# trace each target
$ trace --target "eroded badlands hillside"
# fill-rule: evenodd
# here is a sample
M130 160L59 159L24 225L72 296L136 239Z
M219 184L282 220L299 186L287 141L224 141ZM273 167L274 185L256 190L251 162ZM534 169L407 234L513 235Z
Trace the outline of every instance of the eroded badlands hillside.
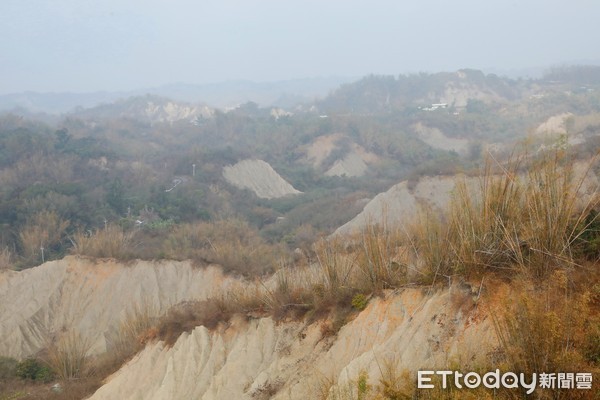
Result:
M337 332L330 331L335 322L329 319L276 321L270 317L237 317L213 330L200 326L180 336L172 347L159 340L150 341L143 350L106 381L90 399L250 399L265 398L288 399L313 398L325 392L335 393L352 385L360 373L365 373L375 382L381 377L383 364L400 374L421 367L443 366L451 359L477 360L495 345L494 331L486 312L477 306L474 298L476 291L466 287L454 286L448 289L407 288L388 292L370 301L364 311L360 312ZM101 353L111 348L107 342L129 310L139 306L150 307L158 316L173 305L188 300L215 296L238 282L233 278L224 277L217 267L199 268L184 262L133 262L128 265L109 260L90 260L71 256L25 271L0 274L0 290L3 300L0 306L1 331L0 355L22 359L43 349L53 336L75 331L93 344L89 353Z
M199 326L189 334L183 334L172 348L161 342L151 344L113 376L90 399L221 399L315 399L329 392L334 399L335 393L353 385L361 372L366 374L375 382L380 378L385 365L398 372L398 378L405 372L421 368L442 367L450 360L467 360L475 362L484 358L495 342L493 330L489 318L469 301L461 305L452 298L470 299L471 293L455 289L429 294L420 289L409 289L375 300L351 322L343 327L336 336L324 336L322 326L325 321L309 325L299 322L276 323L270 318L248 320L236 319L228 326L213 332Z
M285 180L267 163L261 160L243 160L234 165L226 166L223 170L223 175L228 183L240 189L246 189L250 190L260 198L272 199L301 193Z
M94 260L70 256L63 259L46 263L38 267L19 272L4 271L0 276L0 355L21 359L34 355L48 345L53 338L64 332L75 332L90 344L91 353L100 353L106 351L111 336L117 333L120 322L133 315L138 308L156 316L163 314L173 305L188 300L205 298L227 289L234 279L223 275L218 267L195 268L188 262L156 262L136 261L127 265L111 260Z

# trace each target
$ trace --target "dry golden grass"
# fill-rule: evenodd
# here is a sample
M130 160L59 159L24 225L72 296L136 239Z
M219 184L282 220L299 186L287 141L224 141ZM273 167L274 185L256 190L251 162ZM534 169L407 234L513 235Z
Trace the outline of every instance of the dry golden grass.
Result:
M532 158L523 157L504 164L488 163L477 187L470 186L464 181L459 181L449 208L441 215L423 210L407 231L405 238L397 240L383 229L370 226L363 233L361 244L349 250L339 246L325 259L334 260L342 254L354 258L356 265L346 281L356 288L355 271L360 271L369 283L366 287L373 292L379 288L375 282L384 283L388 281L387 272L377 273L380 266L390 265L390 255L399 248L409 247L416 255L418 273L412 278L423 283L458 276L469 279L493 275L509 283L510 293L503 305L493 312L495 328L501 345L500 359L496 353L488 366L478 366L483 372L496 369L528 373L580 371L593 372L595 381L600 379L600 288L597 264L586 262L579 247L595 248L591 242L598 237L598 197L596 193L584 194L585 179L591 165L581 174L560 149ZM465 391L454 388L426 390L417 390L412 382L404 376L403 386L396 384L402 380L397 371L387 370L378 382L366 382L359 377L346 388L341 388L328 381L326 390L321 390L322 398L367 399L411 398L420 399L522 399L524 395L518 391L504 390L495 393L486 389ZM545 399L594 398L591 391L538 390L535 398ZM344 270L332 262L323 265L325 276L339 276L329 269ZM597 254L589 259L599 259Z
M402 251L402 238L399 232L390 230L386 224L380 225L369 224L361 231L357 252L357 264L360 275L361 281L366 284L364 290L372 292L378 292L384 289L394 288L407 282L407 266L402 264L402 258L400 254Z
M581 196L588 170L576 177L573 165L563 152L557 150L529 160L525 169L525 158L518 158L503 164L488 162L477 187L471 187L463 180L457 182L455 191L447 212L440 216L434 213L422 212L420 218L408 228L408 243L414 250L422 265L421 273L434 281L441 275L479 275L489 271L510 274L519 271L530 275L536 279L544 279L557 268L577 266L575 247L589 227L596 222L595 217L590 220L591 211L598 208L600 197L596 194Z
M70 332L58 339L55 343L51 343L48 347L46 358L47 363L56 375L63 380L70 380L83 377L88 373L88 354L91 346L89 341L78 334L74 332Z
M44 211L36 214L31 217L19 233L20 244L22 248L25 259L25 265L36 264L48 259L52 247L55 246L61 242L69 225L69 221L63 220L55 211Z
M358 294L364 295L365 305L371 294L400 287L412 279L420 283L431 283L458 275L469 278L492 274L498 278L512 281L513 295L495 317L496 332L502 345L503 364L491 367L525 372L556 371L597 371L600 356L598 306L600 295L573 278L574 274L582 270L576 247L597 219L590 211L598 208L598 196L590 196L582 201L583 177L577 175L565 155L559 150L534 159L518 158L506 163L488 162L478 185L474 187L460 180L447 211L441 215L423 209L403 235L382 226L369 225L355 238L344 243L340 237L319 241L314 246L315 263L293 267L281 262L273 279L266 282L257 278L198 302L190 302L177 306L158 322L139 310L128 317L121 329L123 347L137 346L149 339L162 339L172 345L181 334L201 325L213 330L225 324L237 313L249 317L271 315L277 319L306 317L309 322L324 318L323 335L334 335L357 311L352 308L352 298ZM174 228L166 237L162 250L167 258L199 260L221 264L227 271L257 276L275 269L279 248L267 244L245 223L235 219L210 223L185 224ZM416 390L410 377L390 364L382 367L380 381L370 382L367 376L358 376L348 387L338 388L329 380L320 397L332 399L420 399L517 398L513 392L491 393L487 391L435 390ZM91 236L76 236L74 252L99 257L125 257L133 239L117 228L109 227ZM564 398L560 394L540 392L538 398ZM407 248L415 255L413 264L404 256ZM597 278L596 265L590 273Z
M341 270L334 272L330 265L326 270L319 265L309 265L302 267L283 267L278 271L274 293L275 306L271 309L274 317L279 320L288 317L295 319L301 318L308 313L312 314L311 319L326 315L339 305L340 300L346 298L351 289L343 284L344 279L343 275L348 271L349 265L339 260L329 260L341 266Z
M113 355L116 359L125 360L143 348L148 331L156 325L159 313L157 309L152 305L150 301L145 301L128 309L120 323L115 334L107 339L107 351Z
M525 231L522 235L528 245L530 254L528 266L531 274L537 277L544 277L556 266L564 265L575 266L573 245L585 231L595 220L591 221L587 224L583 224L590 211L598 207L599 200L597 194L582 203L581 198L584 181L592 165L591 163L583 176L577 177L571 163L559 154L543 157L538 164L529 169L525 205Z
M2 251L0 251L0 270L6 270L13 269L14 267L12 253L7 246Z
M443 220L436 214L425 209L422 209L417 216L414 221L407 226L406 244L414 254L417 261L412 270L412 279L419 283L427 284L437 282L438 278L450 275L450 265L448 256L450 252L448 236L449 232L447 227Z
M600 359L600 347L598 347L598 328L600 324L598 305L594 305L593 295L581 284L574 286L565 270L557 270L541 285L525 279L518 282L513 282L511 295L505 299L500 311L496 314L492 314L495 328L505 358L504 365L499 366L506 370L523 372L527 374L546 372L592 372L594 381L600 378L600 369L598 363ZM570 393L557 389L536 389L536 399L567 399L574 394L583 399L594 398L584 391ZM505 398L519 398L514 392L506 391ZM597 272L592 278L598 280Z
M334 295L344 288L349 287L351 280L351 275L355 267L355 262L354 255L345 251L340 240L336 238L330 239L323 239L315 244L315 251L320 273L318 277L319 281L315 284L322 286L323 290Z
M108 225L106 228L98 230L91 235L86 232L80 231L74 234L72 238L73 246L71 250L74 254L92 257L103 258L113 258L123 260L127 260L131 258L133 253L133 248L135 245L134 239L135 233L126 231L122 228L116 225Z
M516 172L519 163L513 165L513 169L498 176L493 174L489 163L480 180L480 186L475 190L469 188L465 180L458 181L448 214L448 229L447 238L451 257L447 257L449 262L448 267L454 272L468 271L479 268L502 268L512 265L511 253L506 251L503 241L507 233L513 230L515 222L519 221L519 217L522 188Z
M214 329L221 324L226 324L235 313L234 304L236 303L226 301L224 297L220 296L216 296L205 300L185 302L174 307L160 320L156 328L156 335L157 339L165 341L168 346L172 346L183 333L190 332L197 327L203 326L209 329Z
M235 273L247 276L256 276L274 272L277 259L284 253L279 245L270 245L263 240L255 229L251 228L246 221L234 219L211 222L197 222L190 224L183 224L176 227L166 238L163 245L165 257L179 260L188 259L197 260L202 262L219 264L226 272Z

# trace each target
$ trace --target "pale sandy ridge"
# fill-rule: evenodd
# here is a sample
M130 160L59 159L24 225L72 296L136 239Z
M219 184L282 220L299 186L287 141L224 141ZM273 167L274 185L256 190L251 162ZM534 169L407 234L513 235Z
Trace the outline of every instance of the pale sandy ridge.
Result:
M318 137L309 145L305 149L306 155L304 161L317 169L323 168L325 160L335 151L339 148L340 142L346 140L348 146L347 153L338 158L324 173L326 176L353 177L363 176L368 171L369 165L378 161L379 157L375 154L368 151L363 147L354 142L348 137L341 133L327 135Z
M465 154L468 150L469 144L470 144L469 140L460 138L454 138L446 136L440 129L426 126L420 122L418 122L411 127L425 143L434 148L449 151L454 151L460 154Z
M357 216L337 229L334 234L350 234L357 233L369 224L386 224L391 227L403 227L408 223L412 222L417 214L424 210L432 210L439 213L447 206L450 201L457 179L464 179L469 186L477 184L477 178L471 178L462 176L448 176L426 177L420 179L411 189L407 180L393 186L387 191L379 194L372 199Z
M202 326L180 337L171 349L160 342L152 344L112 376L90 399L103 400L118 398L123 400L196 399L316 399L328 380L333 380L341 388L345 388L364 370L375 384L381 375L383 364L390 364L399 371L446 366L449 360L461 358L475 362L485 359L487 350L496 343L494 331L488 318L472 307L461 308L452 305L452 296L471 296L470 292L454 288L428 296L422 289L408 289L396 294L389 293L386 299L376 299L355 319L341 329L337 336L323 338L319 323L307 326L299 322L275 323L270 317L247 321L239 319L226 328L212 333Z
M240 189L248 189L255 193L258 197L269 199L282 197L301 193L285 180L267 163L261 160L251 160L247 159L239 162L234 165L224 167L223 171L223 175L227 182Z
M223 276L220 269L215 267L201 268L193 267L190 262L164 261L160 262L136 261L126 266L113 260L93 260L71 256L46 263L38 267L19 272L9 271L0 274L0 355L20 359L34 354L47 346L52 338L63 332L76 332L91 345L91 354L106 351L108 338L116 331L121 321L136 308L145 309L156 315L164 314L172 305L188 300L203 299L221 292L236 282L234 278Z
M422 212L436 212L440 213L448 208L456 187L456 182L462 182L470 189L470 193L480 193L483 178L459 174L450 176L424 177L412 184L407 181L403 181L393 186L387 191L379 194L369 201L358 215L335 231L334 235L342 235L358 233L370 224L385 224L389 227L404 229ZM578 199L581 206L585 208L591 197L597 193L600 186L598 178L590 167L590 161L579 161L573 164L572 171L573 175L572 180L574 187L580 185ZM523 180L527 177L523 175L518 178Z

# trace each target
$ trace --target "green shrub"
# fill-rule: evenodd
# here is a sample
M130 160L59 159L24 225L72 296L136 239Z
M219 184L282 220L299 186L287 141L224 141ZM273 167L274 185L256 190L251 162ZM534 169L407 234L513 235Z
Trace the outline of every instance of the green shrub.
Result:
M50 382L54 377L52 370L48 366L43 364L39 361L33 358L29 358L19 363L16 366L16 374L19 378L24 379L28 379L41 382Z
M598 213L596 210L592 209L587 215L584 222L582 223L583 227L582 232L577 241L577 246L576 251L589 260L597 260L600 255L600 220L598 217Z
M368 384L368 379L369 379L368 375L365 371L361 371L358 378L357 383L357 392L358 396L357 399L359 400L363 400L367 398L367 394L371 389L371 385Z
M0 357L0 379L4 379L13 377L17 376L16 373L18 362L14 359L6 357Z
M359 293L352 298L352 307L358 310L363 310L367 307L368 301L367 297L363 294Z

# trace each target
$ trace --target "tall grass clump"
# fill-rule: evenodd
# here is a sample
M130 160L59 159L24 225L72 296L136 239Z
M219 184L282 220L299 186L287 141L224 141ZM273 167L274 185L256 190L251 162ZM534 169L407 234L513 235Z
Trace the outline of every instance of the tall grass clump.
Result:
M315 252L319 269L319 282L316 284L321 286L325 292L335 296L341 291L350 288L351 284L352 274L355 267L355 260L353 255L345 252L338 238L332 238L328 240L324 238L315 244Z
M12 252L8 249L10 248L6 247L0 251L0 271L2 270L6 270L13 269L13 262Z
M69 380L79 378L83 376L87 373L88 361L88 355L91 345L87 339L76 333L71 332L59 338L57 342L52 344L48 347L47 362L50 367L57 376L64 380Z
M246 288L244 291L240 292L242 295L240 304L252 304L251 300L258 301L259 307L254 309L254 312L268 313L276 320L282 320L287 318L298 319L303 316L314 307L314 294L311 289L313 288L313 282L312 277L308 270L297 268L293 268L283 262L281 262L274 276L274 279L267 282L261 282L259 288L263 290ZM253 296L248 299L248 295Z
M361 281L366 284L366 289L372 292L378 292L384 289L392 288L406 282L407 274L407 265L401 265L401 254L403 250L399 233L391 231L386 224L381 225L369 224L361 232L356 263L361 276Z
M131 259L135 245L134 238L135 232L126 231L118 225L108 225L106 228L100 229L93 233L81 231L75 233L72 238L73 246L71 250L74 254L92 257L103 258L113 258L123 260Z
M317 398L324 400L368 400L382 397L375 397L377 394L373 387L369 382L369 377L365 370L361 370L356 378L342 385L338 384L332 379L327 379L323 378L319 384L317 390Z
M107 350L113 355L115 359L121 361L126 359L141 349L144 344L144 335L157 324L159 312L149 301L145 301L135 305L126 311L117 328L115 333L107 338Z
M498 175L493 173L492 164L488 162L476 186L467 182L466 178L459 180L456 184L454 195L448 213L448 231L446 237L451 257L448 257L449 266L454 273L469 272L476 269L491 268L506 268L512 266L518 257L510 245L513 234L517 234L518 224L522 223L521 215L524 189L518 174L518 169L520 162L513 162Z
M409 242L424 265L423 274L432 276L461 274L468 275L493 271L509 273L519 271L527 274L536 279L545 279L555 268L576 266L576 249L596 219L590 217L597 206L599 197L595 194L584 195L587 174L589 170L577 171L564 152L557 150L534 158L523 156L502 164L489 160L478 182L465 178L458 180L447 212L441 216L429 213L416 222L409 230Z
M411 279L421 283L429 283L436 282L439 277L449 276L451 263L450 250L448 236L449 234L447 225L444 221L438 214L424 208L423 207L417 215L414 221L407 226L406 238L406 242L408 246L415 255L416 264L413 269Z
M528 178L529 185L525 200L526 212L526 226L524 235L529 244L530 258L530 269L534 276L541 277L546 275L551 267L563 264L574 265L574 245L595 221L587 218L598 205L598 198L596 194L585 201L582 191L591 165L578 177L573 165L566 160L558 153L540 160L529 169Z

